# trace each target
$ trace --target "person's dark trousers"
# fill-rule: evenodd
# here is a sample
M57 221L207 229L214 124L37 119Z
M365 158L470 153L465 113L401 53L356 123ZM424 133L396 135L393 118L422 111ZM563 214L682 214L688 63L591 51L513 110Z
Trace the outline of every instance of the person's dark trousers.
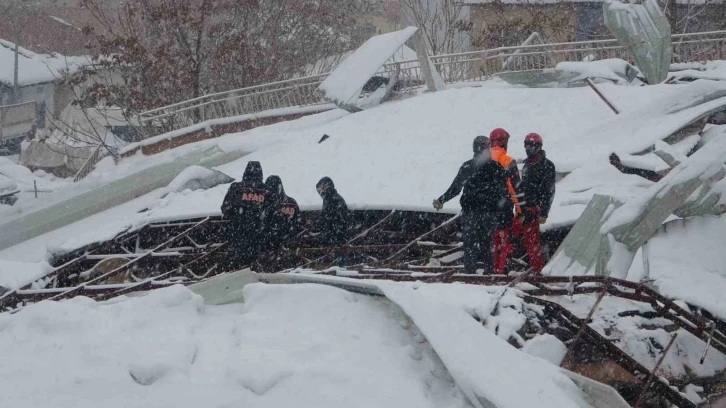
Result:
M229 238L229 243L230 256L226 266L226 270L237 270L249 264L257 259L263 246L263 238L260 234L250 231L239 231Z
M466 274L475 274L477 269L483 269L485 274L489 274L493 273L494 269L492 254L492 241L495 229L498 225L496 215L489 213L465 212L462 215L462 224L464 251L464 263Z

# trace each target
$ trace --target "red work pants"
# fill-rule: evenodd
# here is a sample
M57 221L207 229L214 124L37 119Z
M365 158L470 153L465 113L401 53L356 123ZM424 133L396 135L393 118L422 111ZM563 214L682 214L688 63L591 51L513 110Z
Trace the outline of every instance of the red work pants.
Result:
M534 215L531 220L523 221L522 225L523 243L528 254L529 264L533 271L538 274L542 271L544 264L540 239L540 226L538 217L536 216L537 210L533 208L528 208Z
M511 234L518 235L520 234L519 222L516 216L513 219L511 227L503 228L498 228L495 232L493 239L493 246L492 250L493 254L494 270L496 274L504 274L504 270L506 265L506 261L513 252L513 246L511 242Z
M503 274L506 265L506 261L513 251L513 247L510 236L513 233L516 237L523 233L523 243L528 255L530 266L535 273L540 273L544 266L544 261L542 253L539 221L537 217L527 221L521 221L515 217L511 228L501 228L496 230L493 240L493 252L494 270L496 274Z

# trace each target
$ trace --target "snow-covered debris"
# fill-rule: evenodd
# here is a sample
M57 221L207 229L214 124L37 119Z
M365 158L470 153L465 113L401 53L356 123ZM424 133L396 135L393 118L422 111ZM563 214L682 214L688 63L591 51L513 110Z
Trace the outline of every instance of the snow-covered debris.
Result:
M320 85L318 89L326 98L340 106L345 106L358 96L363 86L378 70L418 29L414 27L408 27L402 30L372 37L344 60Z
M233 182L233 178L219 171L200 166L190 166L183 170L171 181L167 187L167 191L172 192L180 192L187 189L193 190L197 190L201 189L205 190L221 184L227 184Z
M386 296L401 307L413 320L440 357L459 386L473 404L478 407L518 408L532 406L552 408L577 408L589 407L580 389L555 366L541 359L533 357L516 349L489 330L482 330L481 326L461 309L432 299L411 288L389 285L380 285Z
M704 391L704 388L693 384L690 384L685 387L683 391L688 399L695 404L699 404L705 401L697 394Z
M635 221L643 212L647 204L656 199L661 198L678 187L690 182L705 182L724 168L724 157L726 157L726 138L720 138L713 141L689 157L687 161L682 163L669 172L662 180L644 192L635 199L629 201L615 211L602 228L603 233L611 232L616 228ZM673 202L675 208L679 207L682 203Z
M671 64L669 75L669 78L685 81L700 79L711 80L726 81L726 61L710 61L703 63Z
M530 355L541 358L559 367L567 352L567 347L558 339L554 336L549 334L541 334L526 342L522 350Z
M592 162L594 159L607 160L607 155L613 152L624 155L642 152L652 147L656 141L664 139L696 120L726 106L726 83L716 83L709 81L697 81L679 88L666 87L667 93L630 109L624 109L620 115L613 115L578 133L576 138L562 137L556 139L555 149L549 148L545 138L545 146L551 159L555 162L559 171L571 171ZM609 90L616 88L601 86L599 87L610 96ZM570 148L564 145L565 140L570 144Z
M581 81L587 78L600 79L608 80L621 85L627 84L633 81L639 72L636 68L625 61L621 59L607 59L587 62L561 62L556 65L555 70L561 72L565 75L571 75L574 77L569 81Z
M21 287L33 280L39 279L51 272L53 268L46 262L39 262L35 263L27 262L17 262L0 260L0 286L5 288L16 289Z
M287 406L334 408L349 406L399 408L403 406L464 408L470 406L461 393L447 378L445 369L399 324L398 315L384 303L338 289L317 285L274 285L255 284L245 287L245 305L205 306L201 298L180 285L154 291L142 297L119 299L103 304L81 297L58 303L46 301L26 307L20 313L0 315L0 348L3 352L3 363L0 368L4 405L21 407L76 408L97 407L190 408L204 406L228 408L246 406L277 408Z
M6 192L17 190L17 183L13 180L8 177L4 176L1 172L0 174L0 193L8 193Z
M348 56L354 52L354 51L348 51L342 54L330 56L316 61L316 63L307 65L304 70L306 76L325 74L329 72L336 67L338 63L344 61ZM391 63L400 62L402 68L406 68L418 65L417 56L416 52L405 45L402 45L385 63ZM390 75L385 72L378 72L377 74L384 77L388 77ZM294 77L298 77L301 75L297 75Z
M525 157L522 141L527 132L537 131L543 136L547 153L561 173L573 172L559 182L553 207L545 229L573 225L595 193L612 195L625 202L653 183L638 176L622 174L607 162L611 152L637 153L643 149L633 141L640 137L658 140L664 137L645 131L638 115L627 116L628 126L618 127L611 111L587 88L555 89L525 89L509 87L499 81L489 81L480 88L452 89L383 105L353 115L337 110L187 145L149 157L138 154L121 160L118 165L100 162L95 171L67 192L74 195L194 151L216 146L222 150L255 152L244 158L216 168L235 178L240 178L248 160L261 160L265 175L276 174L282 178L287 192L304 209L320 208L321 200L314 187L322 176L331 176L351 209L393 208L432 211L430 201L448 187L462 162L469 158L473 136L489 133L494 127L505 127L512 135L508 152L518 160ZM2 254L7 259L33 259L49 245L68 248L83 235L85 244L119 232L131 224L218 214L227 187L218 186L211 189L166 197L141 214L109 212L103 228L75 228L73 233L58 233ZM679 91L687 95L695 84L628 87L602 84L598 87L625 112L637 111L645 105L665 99L671 102ZM447 213L459 211L459 200L451 200L444 209ZM149 206L148 197L134 205L139 211ZM658 122L660 113L654 112L648 122ZM323 133L331 136L325 143L318 143ZM41 206L47 200L36 200Z
M671 320L660 317L648 304L611 296L605 296L592 318L591 327L608 339L645 367L652 369L660 358L662 351L670 340L674 326ZM663 361L660 372L670 378L706 377L715 375L726 368L726 357L716 349L710 348L704 364L699 364L705 345L703 341L684 330L678 328L678 336L672 348ZM550 300L560 304L581 318L586 318L598 295L577 295L570 297L548 298ZM620 315L627 311L627 315Z

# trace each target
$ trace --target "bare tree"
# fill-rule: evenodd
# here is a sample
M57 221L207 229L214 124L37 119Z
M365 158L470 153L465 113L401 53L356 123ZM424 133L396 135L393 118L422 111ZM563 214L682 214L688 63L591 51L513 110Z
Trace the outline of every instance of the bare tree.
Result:
M462 1L452 0L400 0L402 18L408 23L418 27L431 53L435 54L444 54L460 52L468 45L472 25L468 18L468 8L464 7Z
M714 31L726 29L726 3L722 0L658 0L659 4L668 18L671 25L671 29L674 34L685 33L709 31Z
M83 76L77 76L75 85L91 82L83 96L85 105L100 103L118 106L129 112L138 112L198 97L207 93L228 90L302 75L319 60L332 55L337 55L356 46L354 15L375 4L365 0L320 0L316 1L282 0L270 1L246 0L128 0L118 9L106 8L102 0L81 0L81 5L89 10L104 29L100 30L85 29L92 40L93 64ZM102 71L112 73L113 81L98 75Z
M548 42L556 38L556 42L567 41L573 41L575 33L573 27L573 22L575 11L573 3L564 1L550 4L542 4L536 0L524 0L511 7L498 2L487 5L484 12L487 16L486 21L480 29L473 33L472 46L477 49L488 49L506 46L514 46L519 45L524 41L534 32L538 32L544 41Z

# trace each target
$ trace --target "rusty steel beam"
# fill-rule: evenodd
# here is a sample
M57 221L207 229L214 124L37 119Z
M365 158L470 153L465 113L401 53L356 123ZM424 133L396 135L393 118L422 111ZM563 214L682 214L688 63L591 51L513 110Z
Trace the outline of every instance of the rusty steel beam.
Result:
M147 290L161 288L177 284L179 282L155 281L146 281L141 283L127 284L101 285L92 285L79 287L77 296L87 296L98 301L105 300L122 294L140 290ZM0 311L18 310L28 304L50 299L55 296L68 290L70 288L51 288L46 289L20 290L16 291L9 296L4 296L0 300ZM116 295L106 297L110 294Z
M348 241L345 245L348 246L352 245L356 241L361 238L366 237L369 233L386 224L387 221L391 219L391 218L396 212L395 208L387 215L375 224Z
M406 250L410 247L414 245L419 241L429 236L434 233L452 225L460 216L460 214L456 214L442 223L438 226L419 236L408 243L400 250L396 253L384 261L384 265L389 263L389 265L399 259L404 255Z
M132 266L141 260L151 256L155 252L172 244L177 240L185 236L193 230L207 223L211 219L208 217L195 224L191 227L171 238L149 251L143 256L132 260L121 266L88 281L79 286L70 289L51 298L51 300L58 300L65 299L76 296L81 291L83 287L102 281L127 270Z
M608 292L609 284L607 284L600 293L585 319L583 319L580 327L576 333L570 345L567 350L566 354L561 362L564 364L568 361L574 351L574 349L577 345L585 329L595 312L602 300Z
M639 408L645 400L646 395L648 390L652 384L654 379L657 374L657 371L665 358L668 352L674 343L676 338L679 334L674 333L659 359L650 374L645 384L642 389L638 399L633 407L634 408Z

